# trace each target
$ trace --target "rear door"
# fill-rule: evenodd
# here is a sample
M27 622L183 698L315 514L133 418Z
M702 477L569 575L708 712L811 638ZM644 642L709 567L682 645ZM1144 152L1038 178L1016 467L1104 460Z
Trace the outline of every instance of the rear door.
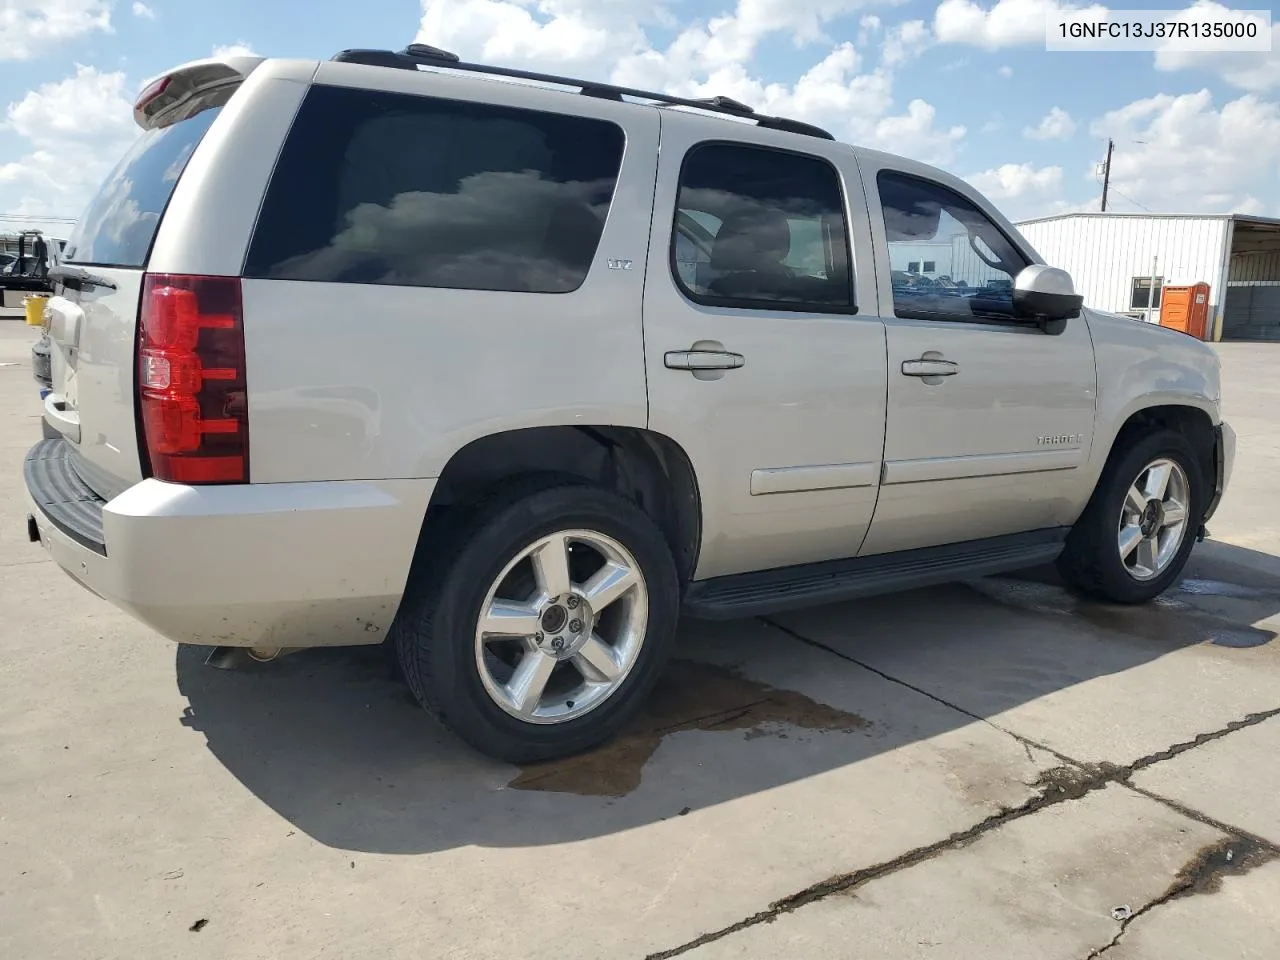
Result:
M644 320L651 428L676 440L689 455L698 479L704 522L698 579L857 555L874 509L880 471L885 409L885 331L877 313L866 205L851 150L829 141L724 124L732 142L701 117L663 111L661 156L645 289Z
M143 278L162 217L192 155L220 115L235 88L224 79L211 94L193 94L173 119L144 131L100 187L66 245L48 309L52 387L45 400L44 418L74 447L73 461L78 473L100 495L108 500L143 477L134 413L135 337Z

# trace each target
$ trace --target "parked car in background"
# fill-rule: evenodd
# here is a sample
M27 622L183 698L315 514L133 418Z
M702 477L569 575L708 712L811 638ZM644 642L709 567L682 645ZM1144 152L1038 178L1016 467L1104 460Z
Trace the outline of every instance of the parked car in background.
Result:
M48 295L51 291L50 272L59 262L61 246L57 241L47 240L40 230L26 230L5 238L6 244L14 251L0 268L0 317L25 317L25 300L32 295Z
M480 751L523 762L575 753L612 736L642 704L668 659L680 613L712 619L750 616L1054 562L1073 587L1118 603L1148 602L1174 583L1230 481L1235 435L1221 417L1218 359L1205 343L1083 307L1068 275L1044 263L1002 214L965 181L903 157L841 144L823 130L718 98L703 101L476 64L419 44L402 51L352 49L323 62L227 56L176 67L147 87L134 108L142 134L104 184L69 242L48 312L52 384L43 417L59 435L28 454L29 532L68 574L175 642L247 647L263 658L289 648L389 642L417 700ZM892 273L895 250L914 244L979 251L971 272L940 288Z

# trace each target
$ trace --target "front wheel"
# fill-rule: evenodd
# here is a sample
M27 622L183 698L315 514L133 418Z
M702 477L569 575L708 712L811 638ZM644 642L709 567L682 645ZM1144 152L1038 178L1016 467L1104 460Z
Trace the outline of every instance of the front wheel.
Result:
M448 562L426 563L410 583L394 640L404 676L415 696L458 735L488 756L519 763L551 759L583 751L612 736L641 706L665 664L674 637L679 598L678 578L668 545L655 523L632 503L609 491L575 484L504 496L479 509L439 548Z
M1090 503L1070 533L1057 567L1066 581L1086 593L1115 603L1137 604L1150 601L1168 589L1180 575L1193 548L1205 497L1203 474L1194 450L1181 433L1162 429L1139 439L1130 449L1114 457L1105 468Z

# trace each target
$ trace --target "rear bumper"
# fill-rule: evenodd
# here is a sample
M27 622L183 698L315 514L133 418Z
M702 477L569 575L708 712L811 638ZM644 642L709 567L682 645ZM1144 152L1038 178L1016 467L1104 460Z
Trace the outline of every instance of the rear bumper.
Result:
M371 644L382 641L398 609L421 525L434 485L434 480L350 481L193 487L146 479L107 503L71 481L65 441L51 440L33 447L26 466L29 530L58 565L82 585L174 641L194 644L273 648Z
M1234 463L1236 448L1236 433L1225 421L1214 427L1214 488L1202 519L1202 523L1207 523L1216 512L1229 484Z

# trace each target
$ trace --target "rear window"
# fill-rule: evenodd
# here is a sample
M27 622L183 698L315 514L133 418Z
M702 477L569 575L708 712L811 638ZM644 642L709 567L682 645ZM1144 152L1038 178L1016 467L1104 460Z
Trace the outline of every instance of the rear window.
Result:
M257 278L565 294L582 286L597 251L622 161L625 136L616 124L593 119L422 96L318 86L309 91L278 162L247 257L244 275Z
M100 188L66 244L63 260L85 264L138 268L145 267L161 217L186 164L221 110L221 106L212 106L164 127L148 130L138 138Z

